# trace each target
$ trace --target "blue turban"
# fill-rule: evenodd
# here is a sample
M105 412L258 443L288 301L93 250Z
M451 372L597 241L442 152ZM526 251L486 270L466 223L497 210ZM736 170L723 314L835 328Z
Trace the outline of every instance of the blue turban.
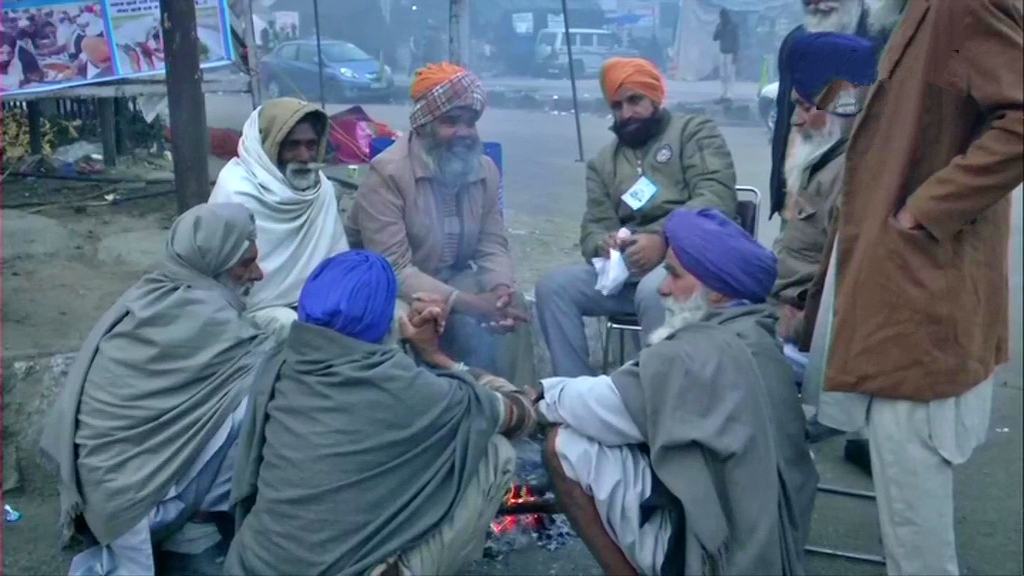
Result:
M676 209L668 216L664 229L669 246L683 268L709 289L732 299L761 303L766 300L777 277L777 267L775 254L763 246L739 225L716 209L703 209L695 211L686 209Z
M796 37L790 46L787 58L790 63L793 86L799 96L809 102L814 102L819 94L829 85L840 80L861 86L869 86L877 80L877 46L867 39L853 35L828 32L803 34Z
M392 327L397 293L397 279L390 265L386 259L372 252L361 250L351 250L331 257L321 262L308 278L301 291L298 303L298 318L302 322L331 329L346 336L369 343L381 343L388 335Z

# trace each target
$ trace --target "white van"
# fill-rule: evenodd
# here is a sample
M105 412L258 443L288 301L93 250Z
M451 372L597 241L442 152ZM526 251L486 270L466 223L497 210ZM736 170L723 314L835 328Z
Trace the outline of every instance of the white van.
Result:
M597 74L606 59L616 56L637 56L636 51L622 47L619 36L607 30L597 29L571 28L569 32L574 62L574 71L577 77ZM536 38L534 67L538 76L569 77L568 52L565 41L565 33L563 29L550 28L541 31Z

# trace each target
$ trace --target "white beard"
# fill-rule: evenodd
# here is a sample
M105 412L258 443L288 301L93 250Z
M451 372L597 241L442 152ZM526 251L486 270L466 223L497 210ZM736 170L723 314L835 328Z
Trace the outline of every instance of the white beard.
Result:
M843 132L840 121L834 118L829 118L825 128L821 132L798 131L796 137L792 142L793 149L787 157L784 169L787 195L798 194L802 189L802 181L805 170L824 155L827 150L842 138Z
M870 11L868 17L868 26L871 33L877 35L886 35L892 32L908 0L876 0L876 4Z
M849 34L854 34L863 11L863 0L826 0L813 7L805 9L804 27L809 32L831 32Z
M320 181L320 171L323 167L323 164L317 163L290 163L285 166L284 175L288 183L295 189L299 191L307 191L317 186Z
M666 318L664 324L653 332L647 340L650 345L658 344L684 327L701 320L711 307L706 290L701 288L688 299L682 302L670 297L663 297L662 302L666 311Z

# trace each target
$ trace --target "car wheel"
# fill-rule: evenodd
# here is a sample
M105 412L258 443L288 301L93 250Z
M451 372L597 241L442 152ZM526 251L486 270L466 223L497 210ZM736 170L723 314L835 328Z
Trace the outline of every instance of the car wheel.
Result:
M271 81L268 85L267 90L268 96L275 99L281 97L281 91L280 87L276 81Z

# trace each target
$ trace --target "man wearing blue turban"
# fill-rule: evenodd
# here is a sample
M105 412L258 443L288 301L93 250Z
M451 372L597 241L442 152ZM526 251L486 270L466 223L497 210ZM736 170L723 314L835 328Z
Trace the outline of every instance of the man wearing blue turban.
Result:
M779 336L785 343L785 351L801 381L807 362L807 353L799 350L801 342L808 340L812 326L805 325L804 318L809 292L822 264L822 254L826 252L830 227L837 213L845 171L846 147L856 116L877 73L876 50L874 43L856 36L823 32L802 35L793 40L789 51L790 73L793 88L791 97L796 109L792 121L793 135L785 161L786 193L785 225L773 246L778 259L778 278L772 291L771 300L780 306ZM844 458L869 475L871 471L867 440L851 434L844 447ZM804 391L805 404L815 405L816 392L812 386Z
M332 574L358 576L373 573L454 574L481 555L485 535L511 483L517 456L507 439L529 434L536 420L530 399L505 380L456 364L439 350L441 309L431 307L400 318L402 336L436 372L420 367L389 338L399 285L388 260L370 251L352 250L327 259L314 270L300 292L298 314L279 357L271 359L257 377L250 420L242 442L233 494L239 526L225 563L226 574Z
M776 309L766 302L776 276L776 257L719 210L676 210L666 219L665 236L669 248L664 265L667 277L659 288L668 315L664 326L651 334L649 346L634 360L608 376L545 379L537 408L543 419L559 426L548 435L545 453L555 492L580 535L606 574L803 574L803 561L818 477L804 435L804 419L792 373L775 335Z

